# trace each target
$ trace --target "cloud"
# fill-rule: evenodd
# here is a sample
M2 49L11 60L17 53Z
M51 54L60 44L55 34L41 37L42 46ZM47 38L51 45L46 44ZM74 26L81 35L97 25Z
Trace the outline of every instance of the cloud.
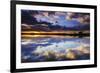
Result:
M24 28L30 29L31 27L31 25L26 24L22 24L20 25Z
M53 24L51 25L57 25L59 21L60 22L64 22L65 23L66 19L68 23L68 19L71 23L71 21L75 21L81 24L86 25L84 24L89 24L90 22L90 16L87 14L82 13L68 12L50 12L46 11L42 11L37 14L36 14L32 16L35 17L38 22L48 22ZM64 19L63 20L63 18L64 18Z
M62 15L66 15L66 13L64 12L55 12L55 15L59 15L58 16Z
M42 12L38 14L33 16L34 17L35 17L38 22L44 21L42 22L47 22L51 23L56 24L56 22L59 17L60 16L55 15L55 13L51 14L48 12Z
M49 13L47 12L42 12L42 15L46 17L49 17Z
M66 20L72 20L72 19L75 14L76 13L68 12L67 12L66 16Z
M81 17L77 17L79 18L76 20L82 24L90 24L90 16L89 15L85 15Z
M75 20L80 23L83 24L89 24L90 22L90 17L91 16L80 13L76 13L68 12L66 16L66 20L71 20L69 21L74 20Z

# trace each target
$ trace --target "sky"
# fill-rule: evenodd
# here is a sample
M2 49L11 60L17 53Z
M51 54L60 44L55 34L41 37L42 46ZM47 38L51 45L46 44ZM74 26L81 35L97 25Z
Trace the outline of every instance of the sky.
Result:
M30 16L36 19L37 22L47 22L52 24L53 25L58 25L66 27L71 27L80 26L89 25L90 23L90 17L89 13L83 13L69 12L65 12L51 11L42 11L28 10L22 10L22 13L25 14L26 13Z

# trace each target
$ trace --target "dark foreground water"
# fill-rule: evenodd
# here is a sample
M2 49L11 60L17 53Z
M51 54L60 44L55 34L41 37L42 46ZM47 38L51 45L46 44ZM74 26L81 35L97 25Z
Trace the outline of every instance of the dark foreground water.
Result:
M53 61L62 61L77 60L86 60L90 59L90 41L89 37L78 38L74 37L58 36L45 36L39 37L42 35L38 36L37 36L33 38L22 38L21 45L21 61L22 63L33 62L38 62Z

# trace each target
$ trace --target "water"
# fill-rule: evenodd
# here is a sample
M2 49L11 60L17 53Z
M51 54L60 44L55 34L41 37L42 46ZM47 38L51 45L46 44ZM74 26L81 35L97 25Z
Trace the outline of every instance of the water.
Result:
M21 47L21 55L22 63L25 62L37 62L52 61L60 61L75 60L86 60L90 58L90 51L89 53L90 47L90 40L88 36L88 38L84 37L82 38L74 37L58 36L51 35L49 36L42 36L41 38L41 34L40 36L31 38L22 38Z

